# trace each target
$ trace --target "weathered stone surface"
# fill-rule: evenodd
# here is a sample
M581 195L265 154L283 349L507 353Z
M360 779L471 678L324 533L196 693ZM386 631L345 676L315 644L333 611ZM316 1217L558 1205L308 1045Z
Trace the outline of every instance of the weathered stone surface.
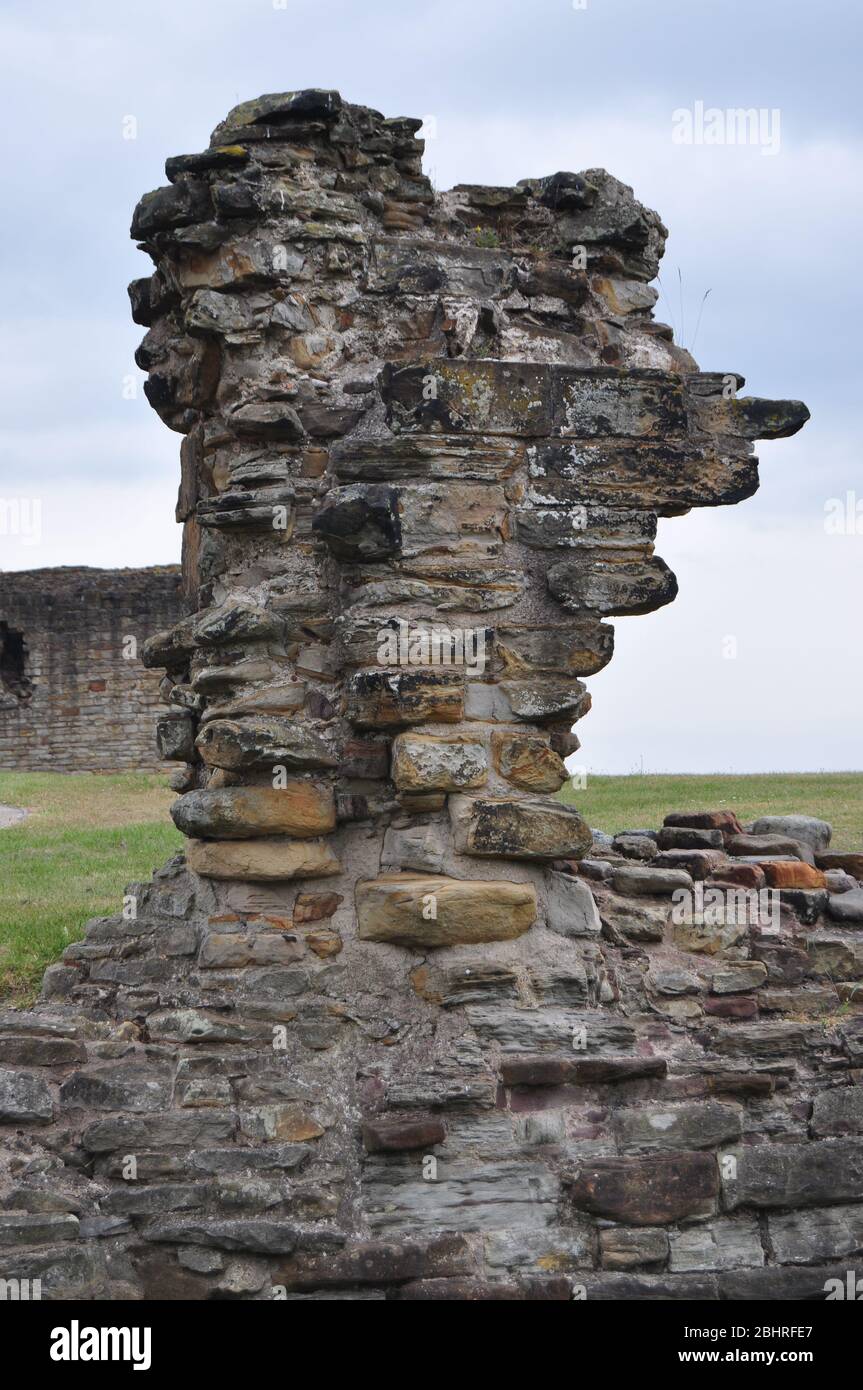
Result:
M335 767L338 761L319 733L309 726L282 719L259 716L238 720L214 719L205 724L195 744L207 765L238 771L250 769L283 767L290 772L301 770Z
M488 762L483 745L466 737L443 739L433 736L417 733L398 735L393 742L392 755L392 774L395 785L401 791L455 791L482 786L488 780Z
M809 960L809 967L814 975L831 979L858 980L863 978L863 941L841 935L835 932L828 933L822 931L803 937L803 944Z
M812 1263L818 1261L858 1255L863 1241L863 1205L850 1205L786 1212L771 1212L768 1218L769 1237L777 1260L782 1264Z
M679 827L710 830L715 829L733 834L742 833L742 828L736 815L729 811L716 811L712 812L698 812L670 813L665 816L663 824L668 827Z
M808 1144L760 1144L735 1150L733 1154L735 1162L723 1168L723 1196L730 1210L744 1205L759 1208L784 1208L807 1207L847 1201L863 1201L863 1139L837 1139Z
M369 1153L384 1152L397 1152L421 1149L426 1151L443 1142L446 1137L446 1127L441 1119L434 1117L410 1120L398 1117L390 1119L385 1118L366 1121L362 1130L364 1147Z
M722 849L724 846L722 830L716 829L700 828L677 826L664 826L658 835L657 843L660 850L677 849Z
M760 1267L766 1263L757 1220L746 1216L733 1219L708 1223L672 1233L669 1238L670 1248L669 1269L674 1272L733 1270L748 1267Z
M546 740L540 737L500 731L492 734L491 746L495 769L507 780L523 790L534 792L557 792L567 779L568 774L562 760Z
M369 1159L365 1172L365 1202L367 1218L373 1230L395 1234L414 1235L419 1231L483 1231L514 1227L542 1228L549 1224L557 1208L559 1185L553 1174L533 1158L521 1157L514 1159L487 1160L478 1165L475 1159L439 1159L436 1182L425 1182L415 1159Z
M763 862L763 870L768 884L771 888L806 889L824 889L826 885L823 872L803 862Z
M70 1213L10 1214L0 1213L0 1249L21 1246L45 1245L77 1238L79 1227L78 1217Z
M273 1280L290 1288L318 1288L329 1289L370 1284L396 1284L422 1278L454 1278L461 1275L472 1275L477 1267L468 1242L463 1237L450 1235L424 1242L410 1240L397 1242L365 1241L344 1249L319 1255L302 1253L294 1255L288 1263L278 1266Z
M543 860L577 858L588 850L592 842L591 832L577 811L565 805L536 800L478 799L451 797L449 806L457 850L475 856Z
M551 871L548 876L548 896L547 925L554 931L564 936L578 937L599 935L601 928L601 922L596 902L587 884L570 874Z
M648 862L654 858L658 851L656 840L647 836L632 834L619 834L614 837L612 844L613 849L627 858Z
M85 1130L82 1136L83 1147L90 1153L101 1153L119 1150L125 1146L125 1153L154 1146L177 1147L201 1146L233 1138L236 1128L236 1120L232 1114L213 1111L190 1114L169 1111L164 1113L144 1116L116 1116L96 1121Z
M550 592L566 610L578 612L590 611L602 615L628 615L648 613L673 601L678 590L676 577L659 557L654 556L647 560L618 559L610 552L589 552L559 561L547 570L547 580Z
M686 871L694 880L701 880L718 871L727 861L724 852L716 850L695 850L674 849L661 851L651 863L652 869L672 869Z
M863 923L863 888L857 888L839 895L831 896L827 905L827 915L835 921L852 925Z
M341 865L325 840L294 840L282 838L256 840L207 841L189 840L186 851L189 867L202 876L226 880L274 881L298 878L315 878L331 876L340 872Z
M469 1005L467 1011L468 1020L481 1036L498 1042L503 1052L525 1052L558 1051L576 1041L586 1053L618 1055L623 1050L632 1046L635 1034L631 1024L612 1015L606 1017L602 1013L559 1008L528 1010L480 1005Z
M361 671L351 677L346 686L347 716L358 728L371 729L424 723L428 721L458 723L464 716L464 676L455 672L415 671L393 673L384 671Z
M626 1109L618 1111L614 1117L614 1131L621 1149L658 1150L686 1150L710 1148L739 1139L741 1132L741 1117L739 1108L713 1101L706 1101L699 1104L676 1106L650 1106L643 1109Z
M667 1062L661 1057L583 1058L537 1054L533 1055L504 1057L501 1062L501 1078L507 1086L555 1086L567 1083L590 1085L614 1084L650 1078L661 1078L667 1074Z
M7 1124L19 1122L47 1123L53 1119L53 1103L50 1089L43 1078L25 1071L4 1068L0 1070L0 1123Z
M616 892L626 895L638 896L671 895L677 890L688 890L692 888L693 880L685 870L646 867L623 867L616 869L612 877L613 886Z
M313 518L312 527L338 559L359 562L385 559L397 553L401 547L401 524L396 490L388 486L362 483L343 488Z
M335 829L335 806L332 794L328 789L306 781L287 781L282 787L232 787L188 793L171 806L171 815L177 827L189 837L223 840L285 834L297 838L311 838Z
M621 1271L654 1265L665 1265L669 1252L669 1238L666 1232L649 1228L626 1229L620 1226L600 1230L601 1265L604 1269Z
M851 853L840 853L833 851L821 850L816 852L816 864L821 870L840 869L845 871L857 880L863 879L863 852Z
M817 1095L813 1103L810 1127L813 1135L821 1137L863 1134L863 1083L852 1086L841 1086Z
M722 966L714 970L710 978L710 988L713 993L723 995L756 989L766 981L768 973L766 965L760 961L748 961Z
M790 815L760 817L753 823L752 833L756 835L776 835L785 836L808 845L815 851L825 851L830 843L832 832L830 824L825 821L809 816Z
M421 876L405 874L387 876L357 883L356 897L360 939L369 941L390 942L405 946L437 946L512 939L528 930L536 918L537 906L535 889L529 884L498 881L456 880L440 876Z
M734 909L729 910L717 909L709 920L706 913L685 912L672 919L672 937L674 944L681 949L704 955L722 955L728 952L740 951L749 937L749 926Z
M660 1225L695 1217L715 1214L719 1189L719 1171L715 1158L710 1154L681 1152L663 1156L609 1158L587 1161L573 1169L565 1182L575 1208L617 1221L646 1226Z

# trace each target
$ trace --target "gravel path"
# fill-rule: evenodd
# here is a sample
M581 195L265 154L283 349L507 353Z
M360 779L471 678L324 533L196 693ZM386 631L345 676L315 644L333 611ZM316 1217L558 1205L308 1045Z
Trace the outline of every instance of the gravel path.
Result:
M8 805L0 804L0 829L9 827L18 823L27 817L29 811Z

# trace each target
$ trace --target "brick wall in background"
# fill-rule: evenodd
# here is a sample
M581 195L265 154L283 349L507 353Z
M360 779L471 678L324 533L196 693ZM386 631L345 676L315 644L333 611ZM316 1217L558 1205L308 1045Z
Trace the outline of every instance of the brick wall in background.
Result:
M0 574L0 770L73 772L157 769L163 766L155 745L155 721L159 703L159 674L145 669L125 639L135 638L138 653L146 637L178 620L185 611L178 565L141 569L53 568Z

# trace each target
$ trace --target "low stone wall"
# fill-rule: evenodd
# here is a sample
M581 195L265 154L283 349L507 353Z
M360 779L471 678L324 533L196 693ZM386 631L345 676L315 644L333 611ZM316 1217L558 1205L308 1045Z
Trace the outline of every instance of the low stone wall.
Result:
M158 675L143 668L138 654L146 639L167 622L176 622L187 609L182 597L179 566L166 566L142 569L55 568L0 574L0 770L61 772L151 770L163 766L155 741L156 715L161 706Z
M352 904L308 885L244 889L198 878L178 860L127 896L125 915L98 920L46 975L43 1001L33 1011L0 1013L0 1278L40 1282L43 1298L452 1300L499 1299L818 1299L847 1297L848 1277L859 1279L863 1224L863 854L832 855L827 825L806 818L741 827L723 812L669 817L663 830L598 837L576 873L558 869L558 912L517 940L429 951L361 941Z

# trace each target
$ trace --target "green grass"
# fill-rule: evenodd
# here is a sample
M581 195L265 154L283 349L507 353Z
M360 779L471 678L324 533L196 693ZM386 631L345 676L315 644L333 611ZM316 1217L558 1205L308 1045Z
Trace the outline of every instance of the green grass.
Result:
M29 1003L38 991L45 967L57 960L66 945L82 936L84 926L91 917L116 913L120 908L123 889L128 882L145 879L183 844L166 811L174 797L163 776L144 774L91 775L0 774L0 803L28 808L31 813L25 822L0 831L0 1001L7 1005Z
M863 849L863 772L843 773L787 773L740 775L664 775L588 776L586 789L574 791L568 784L560 794L562 800L577 807L592 827L610 833L629 828L660 828L665 815L674 811L731 809L743 823L762 815L809 814L829 821L833 828L832 846L842 851Z

